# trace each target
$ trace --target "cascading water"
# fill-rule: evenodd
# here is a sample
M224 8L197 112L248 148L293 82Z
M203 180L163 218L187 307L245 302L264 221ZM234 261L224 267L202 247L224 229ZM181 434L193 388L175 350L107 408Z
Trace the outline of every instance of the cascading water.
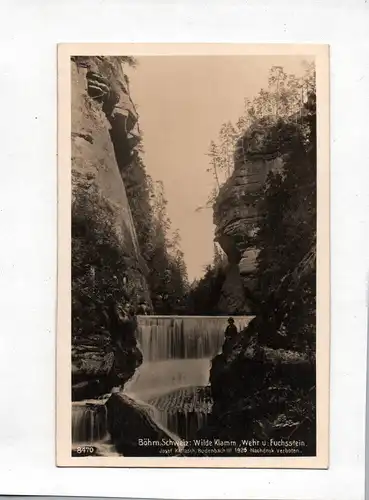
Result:
M96 455L107 456L111 456L118 455L115 450L114 446L110 442L110 437L108 431L107 408L104 400L86 400L72 403L72 443L74 448L79 449L83 449L93 447Z
M74 402L72 405L72 439L73 443L79 443L90 444L95 442L104 440L107 435L107 409L105 405L98 401L84 401L82 402Z
M143 354L145 362L150 361L159 361L173 359L209 359L215 355L220 350L224 340L224 334L227 324L227 317L221 316L138 316L138 325L137 340L139 341ZM241 317L234 317L235 325L239 331L249 323L251 317L245 316Z
M206 423L207 417L211 409L211 400L205 389L208 384L210 365L211 359L220 351L224 341L224 334L227 324L227 317L165 316L139 316L137 338L145 360L132 379L125 387L125 392L134 398L149 404L158 410L156 419L165 427L182 438L191 439L199 428ZM246 327L252 317L234 317L235 325L239 331Z

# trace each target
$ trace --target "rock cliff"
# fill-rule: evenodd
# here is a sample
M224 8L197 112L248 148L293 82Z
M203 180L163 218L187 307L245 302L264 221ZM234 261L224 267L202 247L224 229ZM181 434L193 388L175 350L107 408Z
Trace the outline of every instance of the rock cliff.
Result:
M228 256L229 265L235 275L237 271L244 286L244 295L239 295L240 302L256 296L254 292L247 296L247 290L258 286L264 295L254 303L257 308L256 315L238 337L224 343L222 352L213 359L210 375L211 392L214 402L207 426L199 433L202 437L229 440L248 439L268 443L272 440L294 440L298 443L294 452L298 455L312 456L316 451L316 370L315 347L316 325L316 161L315 102L312 97L306 105L306 119L298 124L292 119L271 123L266 119L259 121L237 143L234 172L221 190L215 205L214 218L217 229L216 237ZM270 171L279 171L278 184L266 180ZM254 272L258 252L257 241L261 246L257 284ZM266 255L265 250L278 248L276 252ZM280 454L282 450L270 449L270 454ZM255 453L249 447L247 454ZM232 308L236 302L229 302Z
M145 263L141 256L131 212L122 176L124 169L130 162L132 151L139 135L137 114L129 94L128 81L122 69L122 57L71 57L71 94L72 220L72 391L73 399L95 396L110 390L112 386L121 385L130 378L143 358L136 345L134 315L141 302L151 305L145 276L147 272Z
M302 443L297 445L294 451L296 455L312 456L316 454L315 441L316 430L315 413L315 358L310 358L309 355L287 350L270 348L259 346L256 334L262 323L256 319L243 333L234 346L231 346L213 359L210 376L211 388L214 404L208 421L209 425L199 433L204 437L238 441L256 439L260 442L280 439L295 440ZM277 449L272 449L268 455L289 455ZM244 452L249 456L254 454L252 448Z
M213 217L216 228L215 238L227 255L229 264L226 278L222 290L220 302L220 309L226 313L235 314L254 312L253 307L247 295L248 290L253 291L257 285L254 273L258 254L258 249L255 242L255 237L259 221L262 216L262 210L260 204L261 195L269 172L282 170L283 164L283 155L286 144L286 138L279 128L277 123L271 122L269 118L263 118L253 124L237 142L234 157L234 170L232 174L221 188L214 205Z
M311 249L289 275L281 282L259 313L237 337L224 342L221 353L213 358L210 373L210 382L213 405L206 425L199 430L197 437L207 439L240 442L244 440L267 442L282 440L295 441L294 450L295 456L314 456L316 452L316 363L315 348L303 343L301 349L292 348L288 335L282 332L281 326L288 316L296 318L294 303L302 292L306 279L314 273L316 253L315 244ZM260 456L256 446L237 452L249 456ZM268 455L288 456L289 452L271 447ZM230 447L229 456L235 456L235 447ZM277 309L268 305L269 299L272 305L278 304ZM303 328L310 327L304 323Z

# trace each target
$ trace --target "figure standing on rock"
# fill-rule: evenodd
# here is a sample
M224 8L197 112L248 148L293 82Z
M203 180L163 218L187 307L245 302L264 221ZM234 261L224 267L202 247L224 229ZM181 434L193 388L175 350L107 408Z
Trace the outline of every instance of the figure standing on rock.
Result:
M225 339L233 339L238 335L238 331L237 328L234 323L234 320L231 316L228 320L228 325L225 331Z
M238 336L238 330L234 323L234 320L231 316L228 320L228 324L225 331L225 338L223 346L223 352L224 354L228 354L230 352L235 341Z

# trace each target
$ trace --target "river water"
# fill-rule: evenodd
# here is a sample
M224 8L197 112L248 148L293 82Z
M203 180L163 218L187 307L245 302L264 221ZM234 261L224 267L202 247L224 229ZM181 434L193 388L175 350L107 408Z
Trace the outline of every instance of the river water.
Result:
M137 337L143 356L143 363L125 387L124 392L137 401L141 401L147 407L153 407L152 415L159 424L181 438L191 439L199 428L204 424L211 409L211 402L204 389L208 384L211 359L220 351L224 340L224 334L227 324L227 317L169 316L139 316ZM95 401L72 403L72 431L73 443L88 442L105 442L108 438L106 408L103 401ZM235 324L239 331L246 326L252 318L247 316L239 317L234 316Z

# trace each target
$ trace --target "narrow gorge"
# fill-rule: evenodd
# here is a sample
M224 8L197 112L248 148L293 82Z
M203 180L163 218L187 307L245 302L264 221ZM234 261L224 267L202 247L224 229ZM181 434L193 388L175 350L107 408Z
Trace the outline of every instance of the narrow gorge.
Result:
M166 223L161 204L153 210L151 198L159 200L164 197L146 173L140 153L143 142L138 113L130 94L130 82L124 68L136 64L131 57L77 56L71 59L72 97L72 365L71 383L72 405L72 456L78 456L77 448L92 446L94 455L141 456L159 456L163 454L162 440L171 440L172 445L164 450L168 456L199 456L201 447L188 449L180 440L215 439L236 442L242 439L291 437L309 442L302 453L314 455L315 411L315 168L315 105L313 93L303 102L299 113L273 119L257 118L238 136L232 156L232 170L213 200L214 241L222 251L221 266L207 269L204 279L191 288L184 277L183 255L173 242L174 257L167 257L161 232ZM225 342L228 316L233 316L238 336ZM306 196L307 212L298 205L302 196ZM226 452L233 457L237 446L232 445ZM289 262L284 257L297 248ZM281 238L275 229L280 227L284 230ZM157 271L166 268L162 278ZM145 438L148 445L138 445Z

